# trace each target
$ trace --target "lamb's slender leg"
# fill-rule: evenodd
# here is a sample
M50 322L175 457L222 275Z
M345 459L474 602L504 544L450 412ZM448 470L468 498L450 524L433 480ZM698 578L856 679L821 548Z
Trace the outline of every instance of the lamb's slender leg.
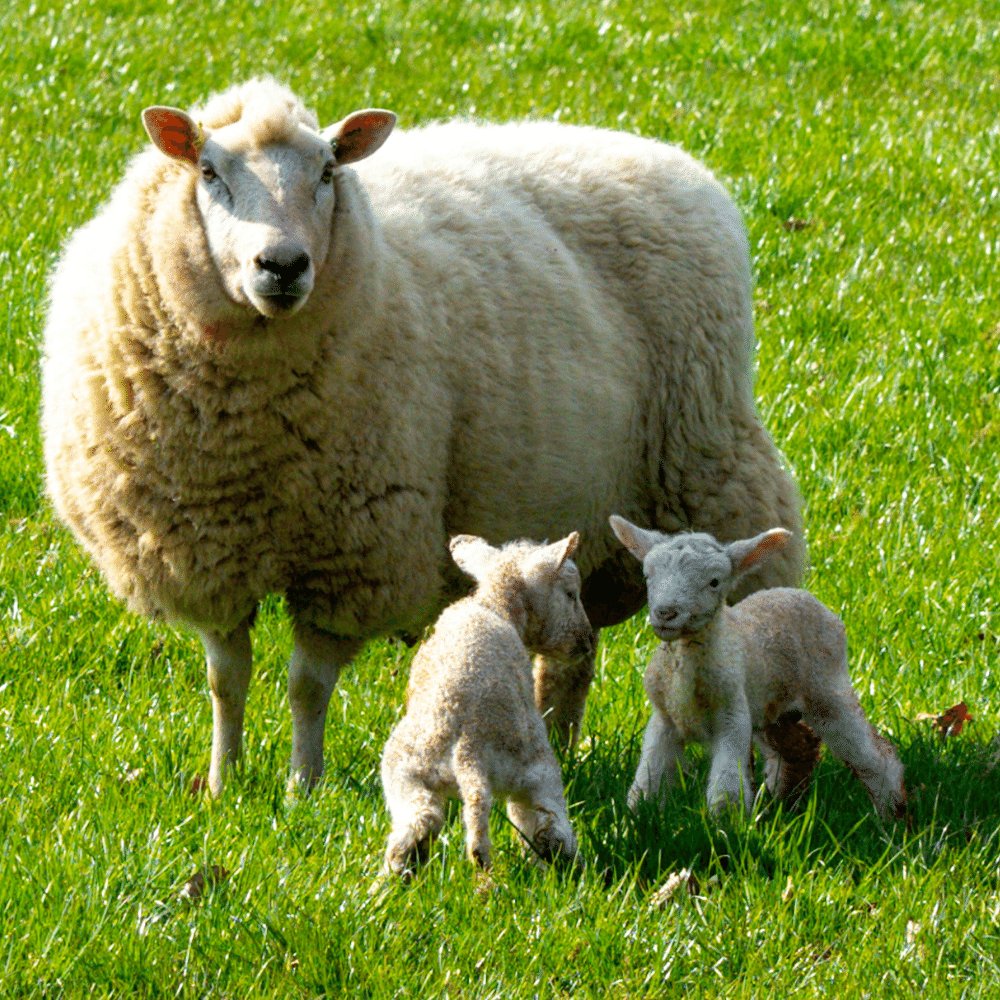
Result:
M748 814L752 808L754 793L752 771L750 764L752 729L748 712L732 714L727 712L718 715L713 722L713 737L711 743L711 764L708 782L707 799L710 809L717 812L729 805L736 805L742 801L745 810Z
M323 742L327 707L342 666L352 658L361 644L356 640L336 637L305 623L296 622L294 632L294 647L289 667L288 698L292 714L293 738L289 792L310 790L324 773Z
M382 776L386 801L392 820L392 827L386 850L384 870L406 877L417 864L427 860L431 841L440 831L444 822L444 796L428 787L402 757L396 764L389 739L383 759Z
M673 723L655 707L644 734L640 760L633 783L628 794L628 808L634 811L642 799L658 798L664 787L669 787L675 783L677 768L683 748Z
M252 653L249 632L250 628L248 620L227 635L205 629L200 634L206 653L208 678L213 706L213 733L209 780L209 788L213 796L219 796L223 788L226 772L234 766L241 756L245 705L252 669Z
M558 762L547 746L548 753L524 771L521 784L508 801L507 810L511 822L530 843L543 859L575 860L577 856L577 841L569 821Z
M487 776L476 762L467 759L456 761L455 776L462 802L463 823L466 834L466 853L470 860L479 867L488 870L491 866L491 842L489 832L489 816L492 803L492 793Z
M576 658L563 660L548 656L537 656L534 663L534 689L536 706L543 718L550 733L555 733L558 744L572 749L579 740L587 696L595 671L595 653L592 651Z
M904 770L891 743L877 732L868 722L853 689L849 689L839 700L816 707L805 715L805 719L834 755L845 763L864 785L878 812L884 818L903 818L906 810L906 791L904 781Z

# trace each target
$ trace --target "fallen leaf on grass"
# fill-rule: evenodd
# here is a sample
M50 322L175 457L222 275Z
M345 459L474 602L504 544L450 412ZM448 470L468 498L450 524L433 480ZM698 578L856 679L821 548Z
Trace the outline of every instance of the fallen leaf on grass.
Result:
M812 219L803 219L790 217L782 223L783 227L786 231L798 231L809 227L813 225Z
M698 894L700 886L697 878L690 870L685 868L678 872L671 873L660 887L651 895L649 902L650 908L664 909L667 904L682 894L693 896Z
M188 789L188 794L193 797L199 796L207 789L208 785L207 778L201 774L193 776Z
M201 869L188 879L180 893L181 899L188 901L196 901L203 895L207 887L218 885L225 881L231 873L222 866L213 865L206 869Z
M966 703L962 701L938 716L932 713L918 713L915 721L933 720L941 738L959 735L965 723L973 721L973 717L969 714Z

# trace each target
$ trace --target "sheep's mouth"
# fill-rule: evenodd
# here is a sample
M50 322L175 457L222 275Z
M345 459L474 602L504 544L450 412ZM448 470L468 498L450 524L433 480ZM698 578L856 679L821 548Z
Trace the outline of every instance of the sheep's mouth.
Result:
M251 297L251 302L254 308L264 317L272 319L293 314L304 304L308 297L308 293L294 293L286 291L280 291L268 294L258 292Z
M681 625L658 625L651 621L652 629L658 638L666 642L697 636L702 630L708 619L690 619Z
M275 308L283 312L288 312L296 308L305 298L303 295L284 292L261 296L262 299Z

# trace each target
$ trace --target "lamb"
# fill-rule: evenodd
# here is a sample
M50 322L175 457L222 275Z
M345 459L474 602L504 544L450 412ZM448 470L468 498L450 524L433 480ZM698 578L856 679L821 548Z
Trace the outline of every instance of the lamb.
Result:
M740 580L790 543L788 530L777 528L724 545L705 533L664 534L641 528L614 514L609 521L616 537L643 565L648 587L649 620L662 642L652 656L643 680L654 710L644 736L641 759L628 799L633 810L641 799L659 796L662 785L672 783L684 744L693 741L706 744L712 753L707 798L713 810L741 801L749 811L753 802L752 741L764 754L766 787L775 797L793 802L807 787L822 742L859 777L882 818L903 817L907 801L902 767L891 744L868 724L848 674L845 631L841 619L805 590L784 588L759 591L730 608L725 602Z
M559 766L534 701L531 660L528 652L567 657L591 654L594 637L580 597L580 574L571 559L580 538L576 532L553 544L516 541L497 549L476 536L460 535L450 541L453 560L478 582L475 592L447 608L414 658L409 679L406 713L390 735L382 759L382 780L393 824L385 856L385 872L408 876L419 860L425 860L431 838L441 830L447 797L461 797L468 858L485 870L491 866L489 815L493 795L506 797L509 819L543 859L576 859L577 843L568 819Z
M43 432L49 493L58 512L132 611L195 628L205 647L214 714L209 788L217 795L239 754L252 665L250 631L257 605L267 594L283 594L295 634L287 687L293 723L290 787L308 789L322 774L325 712L340 671L365 641L381 635L418 635L441 608L468 588L447 552L449 536L558 538L579 527L587 540L578 554L585 606L596 628L622 621L644 603L641 575L601 526L613 509L669 530L700 529L732 538L776 523L798 530L799 494L756 413L751 376L752 331L749 257L742 220L723 188L706 169L672 146L619 133L540 122L494 126L454 122L399 133L389 110L360 110L324 130L294 94L271 80L254 80L223 93L192 113L156 106L143 113L153 146L137 156L107 204L70 240L52 278L43 359ZM579 731L594 664L593 655L566 661L544 656L536 665L536 699L557 739L572 745ZM751 586L795 582L804 549L793 542Z

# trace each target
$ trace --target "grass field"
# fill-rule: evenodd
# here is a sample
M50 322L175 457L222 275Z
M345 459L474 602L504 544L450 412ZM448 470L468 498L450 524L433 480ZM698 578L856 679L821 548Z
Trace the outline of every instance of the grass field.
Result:
M9 0L0 47L4 78L0 362L0 996L685 996L994 997L1000 989L1000 639L997 622L1000 341L1000 5L987 3L716 2L476 3L448 0L273 4ZM535 116L616 127L679 143L706 161L730 187L747 220L756 270L760 408L803 488L812 565L808 586L847 620L855 680L870 718L898 744L912 794L910 827L881 825L851 774L825 757L804 810L763 809L752 821L713 820L702 805L703 765L662 811L627 812L624 802L647 713L639 677L654 640L639 617L604 636L581 752L565 766L572 817L590 864L581 878L540 871L525 863L502 816L496 812L494 888L479 886L463 858L460 827L454 822L414 884L369 895L388 827L377 777L380 748L401 706L408 653L393 644L373 644L344 678L330 707L327 780L310 800L287 806L282 792L292 732L283 693L290 634L277 599L266 605L254 636L258 659L249 708L246 769L216 803L190 789L207 767L211 716L200 646L194 635L152 626L123 612L45 503L37 422L39 347L47 273L65 236L94 212L143 140L138 113L148 103L190 104L233 81L264 70L294 85L329 122L368 104L394 108L405 125L458 113L494 119ZM966 701L975 721L945 741L919 715ZM652 892L680 868L693 869L700 889L657 909ZM229 872L192 902L180 894L193 873L216 865Z

